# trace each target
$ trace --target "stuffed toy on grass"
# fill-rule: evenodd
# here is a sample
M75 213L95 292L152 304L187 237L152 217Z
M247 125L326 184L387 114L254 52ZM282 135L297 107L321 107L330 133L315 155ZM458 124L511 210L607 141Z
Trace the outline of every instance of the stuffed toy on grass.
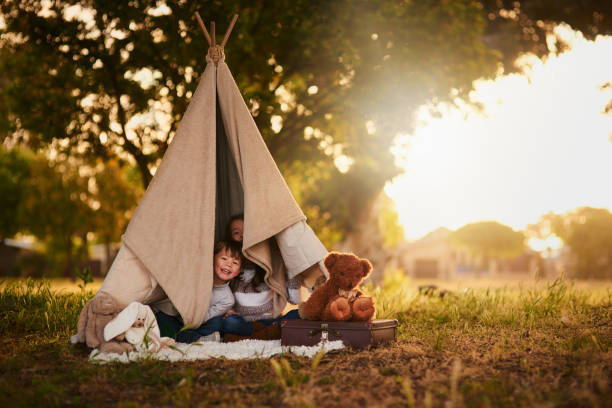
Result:
M299 305L299 314L302 319L332 321L370 321L374 318L375 310L373 299L365 296L356 288L361 282L372 270L372 264L366 259L361 259L353 254L332 252L325 258L324 263L329 273L329 279L314 291L307 300Z
M132 302L106 325L104 329L104 336L105 340L120 337L124 337L127 342L132 345L139 351L145 351L156 352L160 349L175 344L173 339L165 337L161 337L159 328L151 308L138 302Z
M121 310L121 308L112 296L103 292L99 292L95 297L88 301L81 311L78 322L78 333L70 339L72 343L85 342L90 348L97 348L100 352L107 353L116 353L121 354L125 352L134 350L134 346L124 340L123 336L112 337L106 340L104 334L104 329L107 324L116 317Z

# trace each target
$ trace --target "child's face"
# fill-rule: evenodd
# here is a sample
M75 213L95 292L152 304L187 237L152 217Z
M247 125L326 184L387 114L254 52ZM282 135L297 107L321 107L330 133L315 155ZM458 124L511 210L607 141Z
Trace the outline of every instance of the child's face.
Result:
M214 272L217 278L223 281L228 281L238 276L241 270L241 261L239 258L233 257L227 249L223 249L217 253L214 257Z
M231 239L236 242L242 242L243 240L243 220L239 219L235 219L230 225L230 231Z

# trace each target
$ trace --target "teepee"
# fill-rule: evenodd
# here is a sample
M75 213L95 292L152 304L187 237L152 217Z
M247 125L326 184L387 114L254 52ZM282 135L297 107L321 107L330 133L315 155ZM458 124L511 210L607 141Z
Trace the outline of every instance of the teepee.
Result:
M311 282L324 273L321 261L328 252L305 222L306 218L291 193L266 146L225 61L224 48L236 20L235 16L220 45L216 45L213 21L210 36L200 17L195 13L210 45L206 59L207 65L174 137L124 234L121 248L98 293L109 293L123 306L133 301L150 304L167 313L180 313L185 323L196 326L201 324L208 308L213 279L213 247L216 239L220 239L231 214L244 213L243 253L246 257L261 266L266 272L265 282L275 291L274 306L275 316L281 313L287 302L285 280L300 275L305 282Z

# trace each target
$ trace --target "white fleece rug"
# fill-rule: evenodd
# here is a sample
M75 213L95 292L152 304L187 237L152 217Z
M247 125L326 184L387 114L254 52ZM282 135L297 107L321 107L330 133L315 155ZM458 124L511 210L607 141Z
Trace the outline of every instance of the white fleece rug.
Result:
M300 356L312 357L321 351L328 352L345 348L341 340L328 342L314 346L281 346L281 340L244 340L231 343L210 342L194 343L190 344L178 343L171 348L166 348L154 353L148 352L133 352L120 354L110 353L100 353L96 348L91 352L89 357L90 361L98 363L119 362L127 363L147 359L155 359L169 361L188 361L208 359L213 358L244 359L268 358L283 353L290 353Z

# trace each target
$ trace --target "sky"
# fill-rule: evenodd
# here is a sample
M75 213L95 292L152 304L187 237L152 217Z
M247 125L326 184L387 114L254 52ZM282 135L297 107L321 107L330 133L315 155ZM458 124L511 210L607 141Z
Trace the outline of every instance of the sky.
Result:
M459 100L459 108L446 105L435 106L443 113L438 119L429 114L431 106L422 106L418 114L419 124L413 134L399 136L394 151L398 163L406 172L386 185L385 191L394 200L407 240L417 239L441 226L456 230L467 223L494 219L516 229L523 229L547 212L565 212L581 206L612 208L612 114L604 115L603 110L612 97L612 88L601 89L602 84L612 81L612 37L600 36L590 42L566 26L559 26L556 33L571 44L571 50L558 55L550 55L542 60L530 55L520 59L523 74L499 75L493 80L476 80L470 100L484 104L484 112L479 112Z

